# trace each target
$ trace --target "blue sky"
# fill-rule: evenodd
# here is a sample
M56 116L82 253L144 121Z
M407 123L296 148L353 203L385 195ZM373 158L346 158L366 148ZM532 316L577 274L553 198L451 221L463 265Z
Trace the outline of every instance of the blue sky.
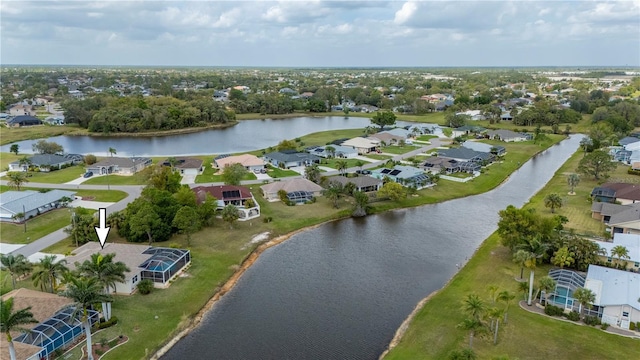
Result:
M1 0L0 5L0 64L63 64L130 65L334 67L409 66L555 66L617 65L640 66L640 0L616 1L286 1L123 1L116 0L90 1L30 1Z

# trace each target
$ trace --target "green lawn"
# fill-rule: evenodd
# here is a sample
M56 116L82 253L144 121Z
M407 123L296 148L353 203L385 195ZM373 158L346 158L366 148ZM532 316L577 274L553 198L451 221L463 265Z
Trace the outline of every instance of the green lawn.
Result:
M347 163L348 168L357 167L358 162L360 162L364 164L368 164L368 162L362 160L356 159L341 159L334 158L330 159L323 159L320 165L321 166L331 167L332 168L337 169L337 167L336 163L339 161L346 161Z
M370 154L363 155L366 157L375 160L387 160L393 157L392 156L370 153Z
M285 169L281 169L270 165L268 165L267 170L267 175L268 175L273 178L282 178L296 176L300 176L300 174L299 173L292 170Z
M399 154L404 154L411 151L418 149L420 146L410 145L398 146L392 145L394 146L387 146L381 149L383 153Z
M195 183L205 183L224 182L220 171L212 167L211 164L206 164L204 170L202 174L196 177ZM256 175L251 172L247 172L241 180L253 180L257 179Z
M133 174L132 176L117 175L113 175L95 176L82 183L84 184L91 185L146 185L148 180L147 179L148 173L144 171Z
M71 190L76 192L76 196L80 196L86 199L91 199L92 201L109 202L117 202L127 197L127 193L122 191L116 190L88 190L80 189L78 190Z
M63 184L72 180L79 178L84 172L84 167L80 165L76 165L64 169L47 172L28 172L27 174L29 182L44 183ZM8 179L6 176L1 179L6 180Z
M24 232L24 224L0 223L0 241L5 243L18 244L26 244L34 241L52 232L69 225L71 217L71 209L56 209L35 217L27 221L27 233Z
M438 136L434 135L421 135L416 138L416 140L423 141L428 141L435 138L438 138Z
M21 154L16 155L13 153L2 152L1 154L0 152L0 171L3 171L8 170L8 167L11 162L17 161L24 156Z

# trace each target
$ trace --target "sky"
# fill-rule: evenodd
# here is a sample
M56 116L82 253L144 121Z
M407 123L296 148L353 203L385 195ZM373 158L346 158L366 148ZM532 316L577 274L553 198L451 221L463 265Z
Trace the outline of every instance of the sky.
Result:
M546 66L640 66L640 0L614 1L389 1L136 1L102 0L51 1L1 0L0 5L0 64L183 66L315 67Z

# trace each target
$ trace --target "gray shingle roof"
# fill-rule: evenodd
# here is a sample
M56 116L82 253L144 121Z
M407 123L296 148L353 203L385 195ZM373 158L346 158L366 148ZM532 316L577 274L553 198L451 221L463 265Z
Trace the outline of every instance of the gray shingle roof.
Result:
M361 188L373 186L376 186L382 183L382 180L378 179L368 176L361 176L349 178L342 176L336 176L328 179L332 182L337 182L343 184L341 185L345 185L348 183L353 183L357 188Z
M469 161L473 159L483 160L491 158L491 154L481 152L470 149L463 147L458 148L438 150L438 156L442 157L458 159L463 159Z

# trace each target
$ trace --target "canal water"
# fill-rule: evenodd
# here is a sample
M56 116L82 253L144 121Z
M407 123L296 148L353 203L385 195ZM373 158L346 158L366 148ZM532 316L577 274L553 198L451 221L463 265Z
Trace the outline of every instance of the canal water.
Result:
M487 193L437 204L389 212L364 218L336 221L296 235L289 240L264 252L258 260L243 276L233 290L225 295L204 318L199 327L177 343L162 359L167 360L192 359L376 359L384 350L399 326L421 299L444 285L475 250L497 227L498 211L510 204L520 207L552 177L554 173L578 147L581 136L573 136L528 161L499 187Z
M245 152L262 149L277 145L281 140L292 139L320 131L364 128L371 125L370 118L354 117L336 117L300 117L284 119L243 120L231 127L219 129L210 129L195 133L150 137L111 137L71 136L67 135L52 137L47 140L61 144L66 153L86 154L91 153L98 156L109 156L108 148L116 148L118 156L171 156L200 155ZM26 140L17 142L21 153L32 153L32 145L38 140ZM413 123L399 121L396 125L401 126L437 127L437 125ZM10 144L0 147L0 152L9 152ZM6 129L2 131L11 131L11 129Z

